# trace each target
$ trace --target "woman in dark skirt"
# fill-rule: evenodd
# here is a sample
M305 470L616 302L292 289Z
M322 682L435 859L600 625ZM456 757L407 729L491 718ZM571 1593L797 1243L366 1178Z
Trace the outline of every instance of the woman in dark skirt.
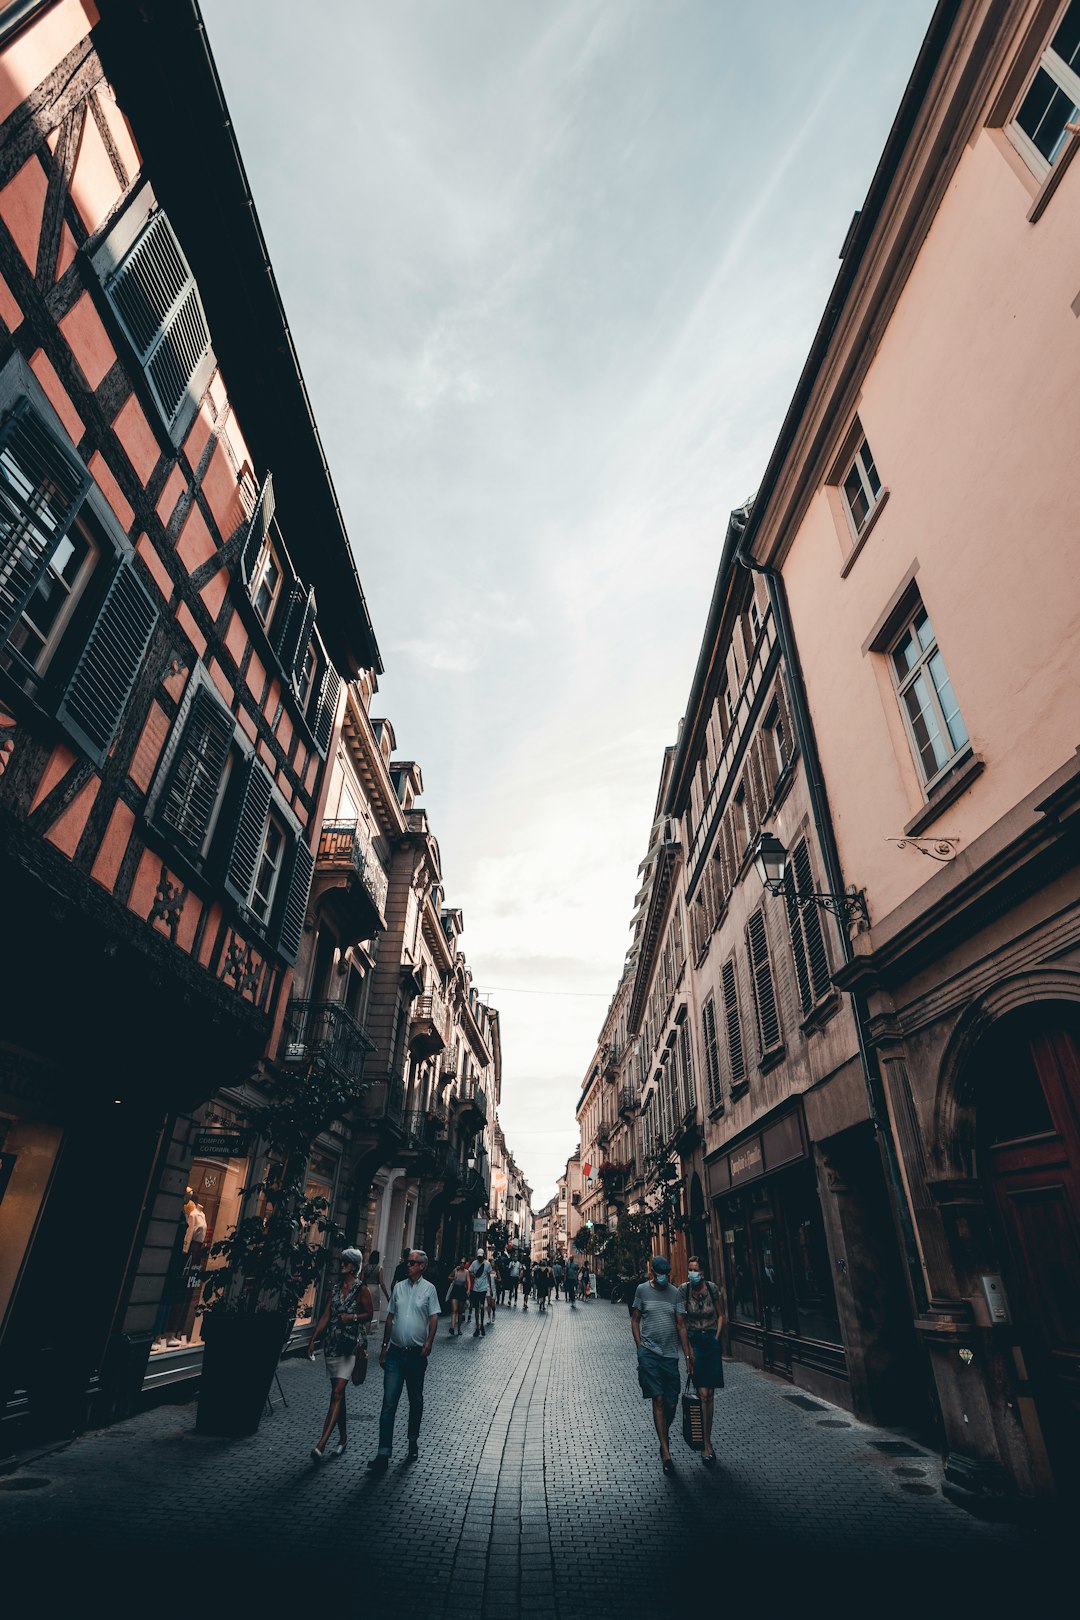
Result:
M712 1444L714 1391L724 1387L721 1343L724 1323L722 1296L715 1283L705 1280L698 1256L690 1256L688 1262L688 1281L680 1288L676 1306L676 1319L689 1374L701 1399L704 1434L702 1461L709 1467L715 1466L716 1459Z

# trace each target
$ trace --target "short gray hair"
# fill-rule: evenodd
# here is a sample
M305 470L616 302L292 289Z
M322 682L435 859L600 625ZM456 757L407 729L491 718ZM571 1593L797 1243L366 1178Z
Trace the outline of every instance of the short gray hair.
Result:
M428 1260L428 1256L425 1250L417 1248L412 1248L408 1251L410 1256L415 1256L422 1260L426 1264Z

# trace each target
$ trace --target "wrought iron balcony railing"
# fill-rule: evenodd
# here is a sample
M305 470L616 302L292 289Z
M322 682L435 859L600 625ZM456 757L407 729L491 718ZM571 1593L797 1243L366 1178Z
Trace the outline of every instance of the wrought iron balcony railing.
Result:
M629 1116L636 1110L638 1098L636 1088L632 1086L624 1086L619 1089L618 1098L619 1112L621 1116Z
M393 1125L400 1125L404 1118L405 1092L403 1082L397 1078L373 1083L365 1095L360 1108L360 1118L366 1122L379 1122L384 1120Z
M366 1054L375 1050L375 1044L343 1005L335 1002L300 1000L290 1000L285 1017L280 1057L286 1064L325 1063L342 1076L359 1080Z
M317 862L322 867L347 867L356 872L380 916L383 916L388 889L388 876L359 822L333 822L322 825Z
M602 1120L596 1128L595 1139L598 1145L604 1147L609 1143L613 1134L614 1126L610 1121Z

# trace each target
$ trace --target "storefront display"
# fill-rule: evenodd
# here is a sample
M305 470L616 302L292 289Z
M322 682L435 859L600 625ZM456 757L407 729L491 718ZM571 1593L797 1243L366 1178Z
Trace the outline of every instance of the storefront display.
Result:
M315 1152L310 1159L305 1186L305 1198L309 1200L326 1200L324 1219L328 1217L333 1207L333 1194L336 1166L335 1159L323 1153ZM296 1329L309 1324L316 1311L317 1297L317 1286L313 1283L305 1293L299 1304L295 1322ZM318 1217L307 1224L303 1237L311 1249L325 1245L327 1232Z
M249 1134L238 1126L224 1129L200 1131L196 1141L196 1151L175 1236L168 1277L151 1352L152 1356L190 1348L202 1344L200 1304L202 1286L208 1271L220 1263L209 1256L213 1242L227 1235L239 1218L243 1192L249 1173Z

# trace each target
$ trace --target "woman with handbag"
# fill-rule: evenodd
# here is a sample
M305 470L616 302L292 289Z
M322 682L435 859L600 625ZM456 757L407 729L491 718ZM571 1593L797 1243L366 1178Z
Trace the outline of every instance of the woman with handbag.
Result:
M322 1313L313 1331L308 1348L309 1358L313 1360L315 1340L324 1333L324 1359L331 1386L331 1395L325 1426L320 1440L310 1451L316 1463L325 1460L327 1446L336 1427L339 1434L338 1444L329 1455L338 1457L344 1453L347 1443L346 1412L346 1390L350 1378L360 1383L366 1370L366 1343L362 1343L363 1329L374 1313L370 1291L359 1275L363 1256L356 1248L346 1248L340 1258L340 1276L331 1289ZM357 1379L361 1355L363 1359L363 1371Z
M702 1459L706 1466L715 1467L716 1459L712 1444L712 1427L715 1390L724 1388L721 1344L724 1322L722 1297L717 1286L705 1278L698 1255L688 1259L688 1281L679 1289L676 1306L676 1323L686 1360L688 1376L693 1382L701 1402L704 1437Z

